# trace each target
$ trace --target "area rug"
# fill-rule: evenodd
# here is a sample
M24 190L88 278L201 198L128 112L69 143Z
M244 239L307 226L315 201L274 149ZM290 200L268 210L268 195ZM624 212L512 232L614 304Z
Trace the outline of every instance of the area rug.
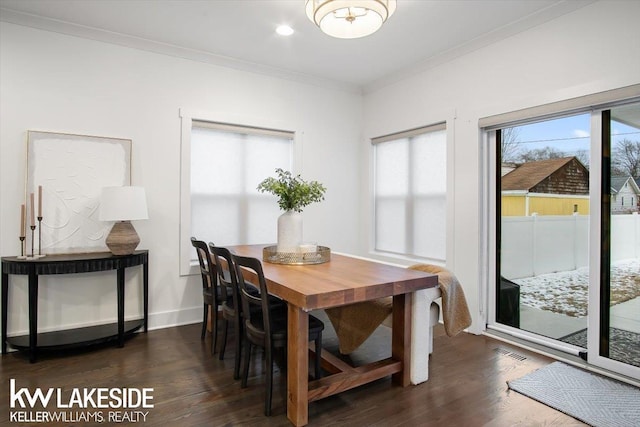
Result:
M640 426L640 389L560 362L555 362L514 381L508 381L509 388L588 424L595 427L635 427Z
M610 353L609 358L618 361L640 367L640 334L615 328L610 328ZM587 328L558 339L561 341L587 349Z

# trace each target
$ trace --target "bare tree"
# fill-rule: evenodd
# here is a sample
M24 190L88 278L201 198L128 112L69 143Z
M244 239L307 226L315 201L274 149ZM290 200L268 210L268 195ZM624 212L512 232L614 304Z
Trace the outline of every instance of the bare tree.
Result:
M519 140L520 134L520 129L516 127L510 127L501 129L501 158L503 163L515 162L518 160L520 151Z
M524 163L543 160L575 156L585 167L589 168L589 154L588 150L579 150L574 153L569 153L561 151L553 147L549 146L542 148L525 150L522 146L523 142L520 138L520 127L501 128L501 158L503 163Z
M612 155L611 164L613 173L626 176L630 176L635 178L640 177L640 141L632 141L626 138L617 143L616 147L612 151Z
M590 166L590 160L589 151L587 150L577 150L574 155L588 170Z
M547 146L543 148L538 149L534 149L521 153L518 158L520 162L524 163L537 161L550 159L554 159L559 158L568 157L567 154L552 147Z

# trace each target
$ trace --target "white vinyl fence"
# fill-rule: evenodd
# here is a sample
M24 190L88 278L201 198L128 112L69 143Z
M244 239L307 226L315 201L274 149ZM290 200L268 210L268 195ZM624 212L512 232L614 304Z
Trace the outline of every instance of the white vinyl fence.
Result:
M501 276L512 279L537 276L541 274L574 270L588 265L589 217L584 215L564 216L533 216L524 217L503 217L501 237ZM612 215L611 232L611 262L626 259L640 258L640 215Z

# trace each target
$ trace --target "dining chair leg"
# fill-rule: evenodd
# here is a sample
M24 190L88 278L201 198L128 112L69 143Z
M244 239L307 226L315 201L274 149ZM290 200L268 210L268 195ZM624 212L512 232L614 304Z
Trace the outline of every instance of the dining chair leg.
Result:
M217 307L215 304L211 306L211 313L212 335L212 339L211 354L213 355L216 351L217 346L218 330L218 324Z
M244 340L245 344L245 348L244 353L243 355L244 359L241 384L241 388L245 388L247 387L247 383L249 367L249 362L251 351L251 343L246 339Z
M201 336L201 340L204 340L206 331L208 315L208 306L207 304L203 304L204 309L203 312L203 318Z
M225 317L222 320L222 340L219 355L219 360L224 360L224 354L226 349L226 345L228 328L228 321Z
M313 378L317 380L320 379L322 375L321 366L321 362L322 340L322 333L320 333L318 337L315 341L315 378Z
M270 416L271 414L272 395L273 387L273 349L265 349L266 357L266 380L265 389L266 393L265 398L265 416Z
M234 377L233 375L234 380L240 379L240 369L242 349L242 338L241 340L242 334L241 325L237 321L234 330L235 328L235 341L234 372Z

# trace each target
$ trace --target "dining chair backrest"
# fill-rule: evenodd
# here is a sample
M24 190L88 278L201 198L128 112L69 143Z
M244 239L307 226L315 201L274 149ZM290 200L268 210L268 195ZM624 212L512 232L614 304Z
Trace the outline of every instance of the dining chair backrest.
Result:
M197 239L191 236L191 242L196 251L198 258L201 275L203 303L203 317L201 335L201 339L204 340L205 335L210 319L211 325L211 350L212 354L216 352L217 334L217 314L220 301L218 292L216 267L212 260L210 253L205 242Z
M212 255L217 268L220 293L220 298L222 313L222 331L223 335L219 355L219 360L224 360L226 348L228 330L230 321L235 335L234 374L235 379L240 378L240 372L241 356L243 341L243 328L241 323L242 313L240 296L238 290L237 275L231 253L227 248L215 246L213 243L209 243L209 249Z
M271 325L269 301L269 296L261 262L255 258L232 255L236 270L238 283L238 287L241 299L243 313L251 313L245 316L245 330L247 335L253 342L261 341L265 347L271 348ZM252 278L254 283L257 283L257 292L249 287L255 287L248 281L248 277Z
M215 265L212 261L209 250L205 242L192 237L191 238L191 242L195 249L198 257L199 264L201 275L202 275L203 289L212 288L213 295L216 295L217 287L217 282L216 269Z
M237 274L234 265L231 252L227 248L215 246L213 243L209 243L209 249L212 255L217 270L218 282L221 294L221 301L223 302L231 303L231 310L237 310L241 307L240 298L238 287Z

